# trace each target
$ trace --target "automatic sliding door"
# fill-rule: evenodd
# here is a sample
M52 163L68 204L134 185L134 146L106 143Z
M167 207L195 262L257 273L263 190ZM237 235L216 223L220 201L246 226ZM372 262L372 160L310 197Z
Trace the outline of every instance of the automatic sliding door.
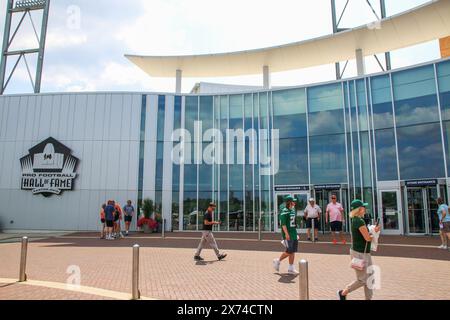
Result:
M423 192L421 188L411 188L407 190L408 219L409 234L425 234L427 230L426 231L426 226L424 197Z
M387 191L380 190L379 195L379 216L382 220L380 221L383 229L383 233L388 234L402 234L401 206L400 201L400 192L397 190L385 190Z

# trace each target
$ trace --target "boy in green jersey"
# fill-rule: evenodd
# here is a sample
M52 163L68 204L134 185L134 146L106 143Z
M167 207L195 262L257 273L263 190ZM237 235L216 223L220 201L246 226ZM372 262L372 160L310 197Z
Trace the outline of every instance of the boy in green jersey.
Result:
M295 254L298 250L298 238L296 222L296 211L295 209L296 201L292 196L288 196L284 199L286 204L285 208L282 208L280 212L280 224L282 228L282 233L284 244L287 250L282 254L280 258L273 261L273 265L276 271L279 272L280 264L284 259L289 258L289 264L288 273L291 274L297 275L299 271L296 271L294 266Z

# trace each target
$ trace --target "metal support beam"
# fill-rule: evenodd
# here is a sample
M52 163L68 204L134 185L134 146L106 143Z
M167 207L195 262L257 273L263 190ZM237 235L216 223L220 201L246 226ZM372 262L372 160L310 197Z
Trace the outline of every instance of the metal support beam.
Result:
M12 77L16 70L18 64L23 56L28 73L30 74L30 70L27 62L26 55L34 54L38 54L36 68L35 80L31 79L32 88L34 93L40 93L43 66L49 13L50 4L50 0L19 0L14 2L14 0L7 0L7 7L2 50L1 54L0 77L0 95L3 95ZM27 48L22 50L10 51L9 49L16 37L24 19L27 15L30 19L37 39L38 48ZM41 29L40 37L38 35L34 23L31 16L30 11L35 11L38 10L43 10ZM18 59L12 70L8 76L6 74L8 59L11 56L18 56ZM11 23L15 13L23 14L12 36L11 35Z
M387 16L386 11L386 7L385 0L380 0L381 15L381 19L385 19ZM392 66L391 65L391 59L390 52L386 52L385 54L386 66L386 70L391 70Z
M341 21L350 1L351 0L346 0L345 6L340 14L338 20L336 5L336 0L331 0L332 23L333 29L333 34L335 34L349 29L347 28L340 28L339 26ZM336 72L336 79L339 80L343 77L345 69L341 72L340 62L336 62L335 66ZM381 19L387 18L385 0L380 0ZM391 65L390 52L385 53L386 66L386 70L391 70ZM370 2L370 1L366 0L367 5L369 6L377 20L380 20L380 17ZM364 68L360 68L358 73L358 77L363 74Z
M48 21L50 1L51 0L47 0L46 3L43 14L42 21L40 40L39 49L39 54L37 64L35 82L35 88L34 86L35 93L39 93L41 88L42 71L43 67L46 40Z
M7 9L5 22L4 35L2 49L2 55L0 69L0 94L3 94L4 90L4 86L6 73L7 57L6 53L8 49L9 45L9 37L11 29L11 26L12 14L10 13L13 7L13 0L8 0L7 5Z
M270 71L269 66L264 66L263 69L263 88L266 89L270 89Z
M176 88L175 93L177 94L181 94L182 88L182 70L178 70L180 69L176 70Z

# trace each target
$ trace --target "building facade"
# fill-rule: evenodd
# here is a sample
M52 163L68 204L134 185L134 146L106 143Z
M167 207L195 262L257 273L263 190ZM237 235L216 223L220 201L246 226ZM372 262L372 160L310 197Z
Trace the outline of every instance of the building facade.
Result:
M266 232L278 232L278 210L284 196L293 195L299 199L299 209L304 209L310 196L324 209L332 194L336 195L348 213L349 202L358 197L370 204L369 213L372 218L380 218L385 234L433 234L438 232L436 198L448 199L450 156L450 60L444 59L426 64L370 76L302 87L248 92L240 94L192 95L113 93L16 95L0 97L0 222L2 229L23 230L99 230L99 208L107 199L114 199L123 204L130 198L135 204L147 198L152 199L166 220L166 229L174 231L193 231L201 229L203 212L210 201L218 203L217 217L222 223L217 230L224 231L256 232L260 228ZM301 230L305 226L299 210L298 225ZM66 158L78 159L68 169ZM322 218L321 230L327 230Z

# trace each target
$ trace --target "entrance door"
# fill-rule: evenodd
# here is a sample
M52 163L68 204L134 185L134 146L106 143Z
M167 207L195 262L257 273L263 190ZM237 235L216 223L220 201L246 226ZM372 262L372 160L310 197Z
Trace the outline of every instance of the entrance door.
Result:
M439 224L437 214L437 209L438 207L436 201L438 197L438 187L424 187L422 188L407 188L406 193L408 208L408 228L409 234L413 234L422 235L426 234L430 235L439 233Z
M308 192L303 192L299 193L277 193L276 196L276 208L275 206L276 211L275 230L280 233L281 229L279 223L279 213L284 205L284 200L286 196L291 196L297 200L296 208L297 214L296 222L298 227L298 233L306 233L306 223L304 220L304 209L306 208L310 196Z
M379 198L379 215L378 215L381 219L380 224L381 222L383 234L392 234L399 235L403 233L403 227L402 217L400 190L380 190L378 200Z
M325 224L325 219L326 209L328 205L331 201L332 196L336 196L338 202L343 206L345 216L347 213L347 188L339 189L331 190L330 189L324 190L316 190L315 194L316 200L317 205L322 209L322 215L319 230L324 233L327 231L330 231L330 226ZM347 232L347 225L350 220L345 217L346 222L344 226L344 232Z

